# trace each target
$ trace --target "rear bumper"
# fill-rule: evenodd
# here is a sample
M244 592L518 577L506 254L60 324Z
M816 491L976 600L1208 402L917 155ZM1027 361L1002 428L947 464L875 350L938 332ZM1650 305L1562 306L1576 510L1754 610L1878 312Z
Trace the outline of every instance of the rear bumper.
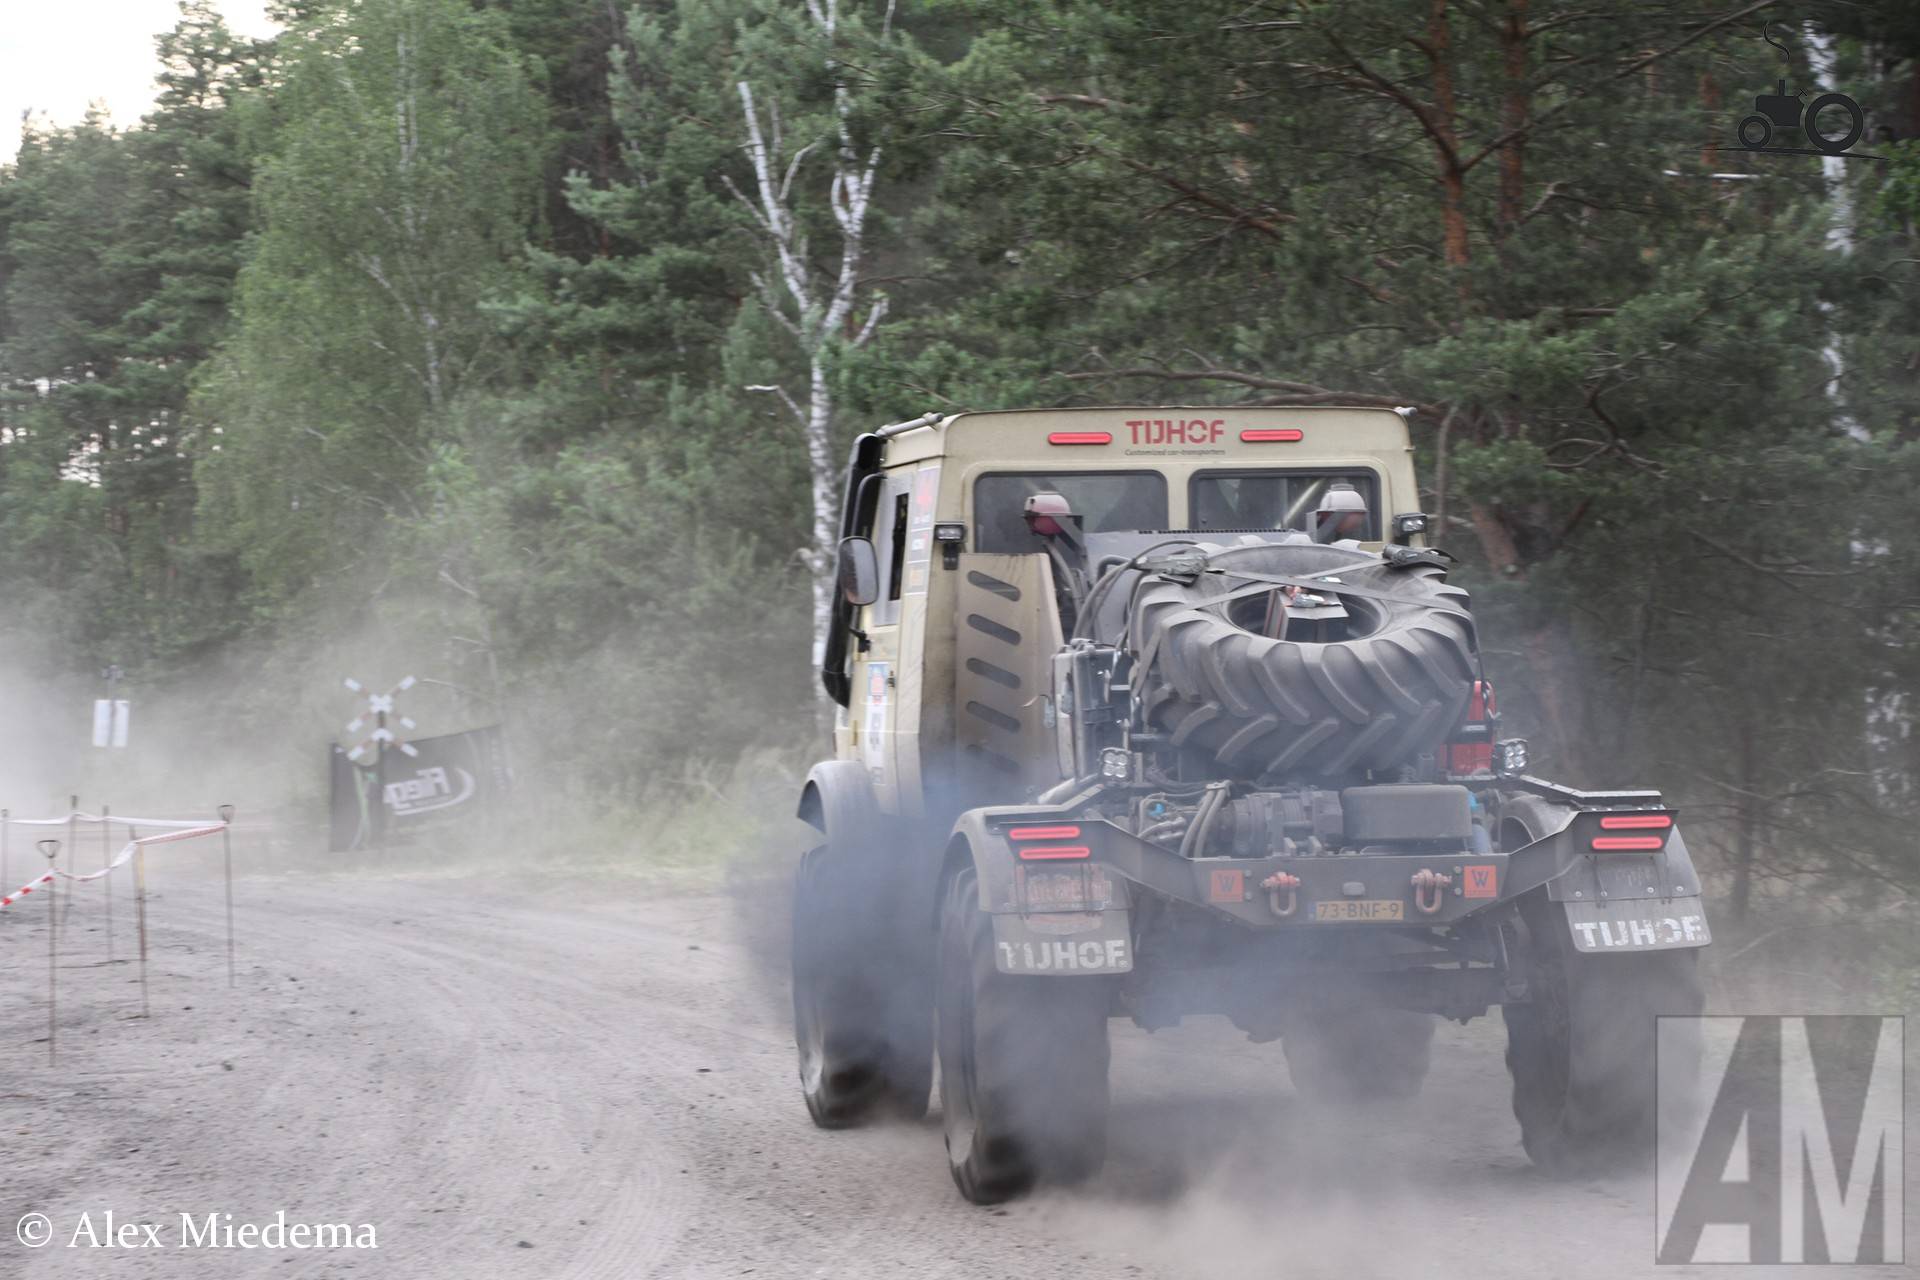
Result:
M1599 852L1591 847L1605 809L1574 811L1563 828L1510 853L1370 853L1252 858L1190 858L1142 840L1104 820L1050 808L1012 807L971 811L959 824L974 845L983 908L996 916L997 938L1027 954L1043 936L1051 942L1100 940L1099 965L1067 964L1065 971L1125 972L1131 965L1131 951L1103 945L1127 934L1126 917L1143 894L1183 903L1249 929L1326 937L1416 929L1449 930L1512 911L1514 900L1540 889L1560 908L1576 949L1600 952L1654 950L1706 946L1710 940L1694 868L1677 829L1657 851ZM1088 855L1071 861L1022 861L1007 831L1042 824L1072 824ZM1042 972L1037 965L1012 963L1007 971Z
M1104 821L1065 817L1052 811L1021 808L976 811L975 848L999 866L981 878L982 908L997 914L1050 914L1124 909L1139 890L1185 902L1259 929L1404 924L1432 927L1454 924L1539 885L1563 870L1549 840L1517 853L1366 853L1342 855L1191 859L1140 839ZM1041 815L1078 826L1087 857L1070 861L1021 861L1004 832L1037 823Z

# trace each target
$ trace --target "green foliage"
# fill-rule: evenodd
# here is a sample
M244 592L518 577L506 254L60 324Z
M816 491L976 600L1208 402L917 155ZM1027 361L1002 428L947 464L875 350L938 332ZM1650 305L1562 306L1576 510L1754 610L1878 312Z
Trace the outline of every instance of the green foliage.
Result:
M351 23L330 10L282 36L275 105L283 120L259 166L254 203L261 223L239 282L236 333L208 375L199 410L223 428L219 454L206 457L206 513L269 605L292 598L318 574L354 561L353 550L379 522L421 517L420 482L445 414L462 395L498 380L511 361L481 303L517 282L546 139L543 104L500 19L453 0L374 0L351 9Z
M1916 432L1920 432L1920 151L1884 137L1830 189L1816 160L1727 151L1753 93L1817 80L1804 47L1786 68L1734 10L1599 10L1568 0L1440 6L1403 0L1273 6L1164 0L840 1L830 40L800 0L667 0L616 8L586 0L300 0L274 41L247 46L194 5L161 44L164 93L149 118L123 134L96 123L34 137L0 179L0 516L11 633L54 638L69 669L115 659L159 678L302 636L364 636L435 661L473 716L506 714L526 755L582 794L647 794L651 761L793 742L809 721L809 469L793 414L758 386L805 387L809 358L751 203L742 80L783 135L809 266L827 272L841 234L830 177L843 103L851 147L884 151L860 294L890 305L870 344L830 334L822 367L838 412L836 450L858 424L941 408L1135 401L1406 404L1443 540L1464 557L1509 718L1570 781L1669 785L1732 875L1912 881L1913 741ZM1815 4L1802 21L1834 38L1834 79L1898 132L1920 50L1903 6ZM268 719L292 660L252 675L245 714Z
M259 51L233 39L213 11L189 3L177 28L160 39L160 97L142 128L122 135L92 120L78 128L30 136L0 186L0 438L19 447L0 460L0 526L12 546L35 545L42 554L9 557L0 574L0 589L44 602L29 622L17 611L8 621L25 633L54 636L79 664L167 662L211 637L206 605L232 591L231 579L191 541L195 493L190 461L196 434L185 413L192 374L228 330L229 297L250 216L250 155L241 137L239 99L257 80Z

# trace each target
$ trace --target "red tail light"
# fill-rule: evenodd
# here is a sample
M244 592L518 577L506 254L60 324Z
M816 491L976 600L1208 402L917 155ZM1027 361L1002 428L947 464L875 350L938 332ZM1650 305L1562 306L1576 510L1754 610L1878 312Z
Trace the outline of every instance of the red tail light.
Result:
M1675 822L1675 816L1672 812L1604 813L1598 820L1599 828L1608 831L1645 831L1645 835L1600 835L1590 840L1592 850L1606 852L1650 852L1662 849Z
M1462 776L1491 772L1492 766L1493 744L1488 742L1449 745L1448 770L1450 774Z
M1492 773L1494 760L1493 725L1497 712L1491 682L1477 679L1473 684L1465 719L1446 748L1445 764L1450 776L1465 777Z
M1047 860L1084 859L1090 857L1090 847L1085 845L1054 843L1025 843L1068 841L1080 839L1083 831L1079 825L1060 824L1009 828L1006 833L1009 840L1015 843L1017 855L1021 860Z
M1289 443L1302 441L1305 435L1301 429L1247 429L1240 433L1240 441L1250 443Z
M1051 845L1024 845L1018 847L1017 852L1019 858L1023 860L1045 860L1084 859L1090 857L1090 847L1082 845L1077 846Z
M1106 445L1111 443L1113 438L1111 432L1099 432L1087 431L1081 432L1064 431L1049 433L1048 440L1049 445Z
M1007 835L1011 841L1043 841L1072 840L1081 837L1081 828L1076 825L1055 825L1050 826L1015 827L1008 830Z

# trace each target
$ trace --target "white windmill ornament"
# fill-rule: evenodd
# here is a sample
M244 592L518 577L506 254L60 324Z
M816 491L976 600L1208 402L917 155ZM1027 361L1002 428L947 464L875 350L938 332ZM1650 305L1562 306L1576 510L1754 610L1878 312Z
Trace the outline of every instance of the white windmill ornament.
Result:
M351 692L367 694L367 710L349 723L345 731L349 736L361 733L372 721L372 730L347 752L348 759L357 763L369 755L377 756L384 749L397 749L410 757L417 757L418 750L404 739L397 736L390 726L389 718L402 729L410 731L418 727L411 718L394 712L396 696L417 684L415 676L407 675L385 693L371 693L358 681L350 676L344 680L345 687Z

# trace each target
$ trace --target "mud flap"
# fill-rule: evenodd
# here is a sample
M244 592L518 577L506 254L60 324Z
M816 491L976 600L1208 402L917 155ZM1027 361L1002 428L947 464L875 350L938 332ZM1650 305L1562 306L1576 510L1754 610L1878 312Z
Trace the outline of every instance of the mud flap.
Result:
M1567 900L1560 903L1576 949L1582 952L1633 952L1705 947L1712 940L1700 897L1691 897L1666 900L1647 899L1604 902Z
M1133 963L1128 911L1121 909L1107 911L1036 914L1005 913L993 915L996 968L1004 974L1069 976L1122 974L1131 971Z

